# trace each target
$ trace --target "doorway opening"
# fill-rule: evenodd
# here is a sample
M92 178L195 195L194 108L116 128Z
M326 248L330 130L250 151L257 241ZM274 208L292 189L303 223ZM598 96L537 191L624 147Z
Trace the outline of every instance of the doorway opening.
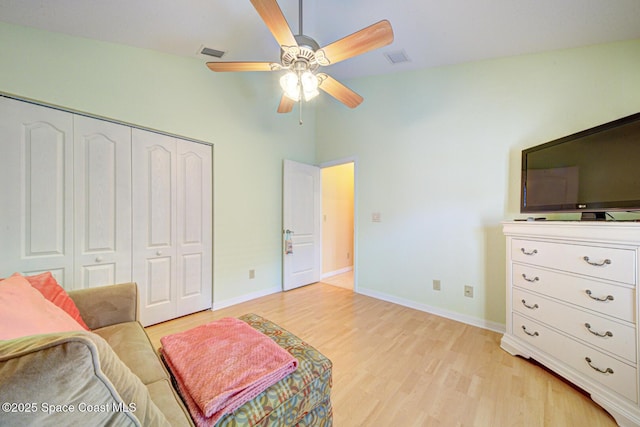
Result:
M351 290L355 289L354 269L355 235L355 160L344 160L321 166L322 220L322 259L321 278L322 282Z

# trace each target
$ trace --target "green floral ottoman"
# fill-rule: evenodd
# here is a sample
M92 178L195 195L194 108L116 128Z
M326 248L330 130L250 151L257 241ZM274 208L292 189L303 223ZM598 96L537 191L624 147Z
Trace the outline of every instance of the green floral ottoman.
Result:
M332 381L332 364L330 360L299 338L266 319L255 314L247 314L239 318L255 329L268 336L297 359L299 363L297 370L240 407L235 411L222 417L215 427L256 426L298 426L331 427L333 417L330 396Z

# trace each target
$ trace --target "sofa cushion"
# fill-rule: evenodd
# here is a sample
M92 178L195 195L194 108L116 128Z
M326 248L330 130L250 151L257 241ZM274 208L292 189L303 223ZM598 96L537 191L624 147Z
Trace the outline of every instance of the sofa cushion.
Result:
M15 275L0 282L0 339L11 339L29 335L68 331L81 330L84 328L60 308L45 298L41 293L31 286L23 276Z
M144 384L149 384L159 380L169 378L168 373L162 364L150 341L143 328L139 322L126 322L97 329L93 331L104 339L118 356Z
M66 312L86 330L89 330L88 326L84 322L74 302L63 288L58 283L51 273L50 271L36 275L30 276L24 276L27 281L47 299Z
M188 411L179 396L173 388L169 379L167 378L146 385L153 401L163 413L169 422L173 427L194 426Z
M12 426L51 425L118 425L169 426L168 421L152 401L149 392L141 382L118 358L103 339L90 332L81 331L56 334L36 335L0 342L0 382L3 396L10 396L10 402L32 402L31 412L3 412L3 421Z

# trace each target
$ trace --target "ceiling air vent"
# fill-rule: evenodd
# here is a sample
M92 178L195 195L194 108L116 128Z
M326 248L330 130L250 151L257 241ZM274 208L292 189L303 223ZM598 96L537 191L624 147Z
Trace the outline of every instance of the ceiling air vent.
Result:
M225 53L226 52L222 51L206 47L202 47L201 51L200 52L201 54L218 58L221 58Z
M406 62L410 62L410 58L407 56L405 51L403 50L399 50L401 51L396 51L384 53L384 55L391 64L397 64Z

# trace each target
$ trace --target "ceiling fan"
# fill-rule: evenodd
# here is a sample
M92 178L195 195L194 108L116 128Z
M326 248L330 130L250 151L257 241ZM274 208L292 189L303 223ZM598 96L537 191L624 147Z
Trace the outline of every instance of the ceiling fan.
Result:
M287 71L279 80L284 91L277 112L282 113L292 112L294 103L303 100L308 101L318 95L319 88L350 108L355 108L363 101L362 97L325 73L317 72L320 66L328 66L389 44L394 40L393 31L389 21L383 20L340 39L321 48L315 40L303 34L302 27L302 0L299 0L299 35L293 34L276 0L251 0L252 4L271 32L281 48L281 62L208 62L207 65L212 71L221 72L250 71Z

